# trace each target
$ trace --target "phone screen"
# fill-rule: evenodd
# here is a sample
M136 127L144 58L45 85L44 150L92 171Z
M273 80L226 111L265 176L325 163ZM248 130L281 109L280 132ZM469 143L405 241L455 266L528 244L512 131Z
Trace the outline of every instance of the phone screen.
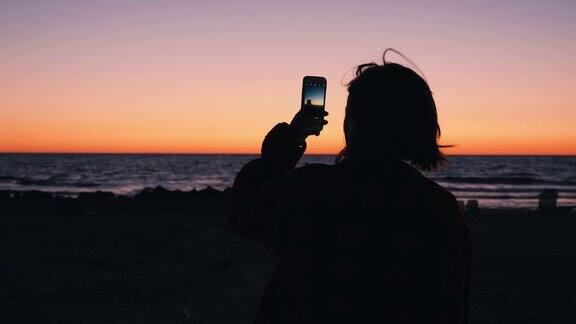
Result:
M310 78L306 77L303 82L302 103L302 108L309 108L324 109L325 105L326 83L325 79L321 78Z

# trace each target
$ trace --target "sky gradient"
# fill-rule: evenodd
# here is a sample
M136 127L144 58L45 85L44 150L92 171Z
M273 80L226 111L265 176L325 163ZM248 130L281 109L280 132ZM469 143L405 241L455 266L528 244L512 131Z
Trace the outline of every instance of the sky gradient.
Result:
M397 2L375 1L51 1L0 1L0 152L257 153L263 136L277 122L290 120L299 107L302 78L306 75L324 76L329 80L326 104L330 123L320 137L309 139L309 153L336 153L343 144L342 123L347 92L340 80L349 80L351 73L344 74L356 65L370 61L381 61L381 52L389 46L403 52L422 68L434 93L442 129L441 143L457 145L444 151L449 154L576 154L576 1L407 1ZM405 63L399 58L391 56L396 62Z

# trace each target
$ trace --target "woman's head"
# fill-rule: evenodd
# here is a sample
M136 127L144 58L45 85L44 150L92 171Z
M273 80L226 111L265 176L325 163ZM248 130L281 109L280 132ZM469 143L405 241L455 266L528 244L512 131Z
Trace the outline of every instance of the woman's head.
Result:
M344 127L346 145L339 157L343 156L350 157L357 156L362 159L375 160L404 160L424 170L430 170L436 168L444 159L437 142L440 132L435 104L432 93L425 80L412 70L399 64L386 62L382 65L374 63L362 64L356 69L356 76L348 85L348 97Z

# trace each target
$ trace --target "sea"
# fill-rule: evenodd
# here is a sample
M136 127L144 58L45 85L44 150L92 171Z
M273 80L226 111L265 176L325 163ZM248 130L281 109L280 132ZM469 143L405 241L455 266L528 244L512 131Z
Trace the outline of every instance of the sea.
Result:
M221 190L231 186L237 173L245 163L257 157L253 155L216 155L194 154L187 155L165 154L0 154L0 190L39 190L65 196L75 196L82 192L107 191L123 195L134 195L148 187L161 186L171 190L189 190L210 187ZM424 174L452 192L460 201L477 200L481 207L496 208L537 208L539 193L544 189L557 189L559 193L558 206L576 206L576 156L449 156L448 161L440 170ZM299 164L314 163L333 164L334 155L305 155Z

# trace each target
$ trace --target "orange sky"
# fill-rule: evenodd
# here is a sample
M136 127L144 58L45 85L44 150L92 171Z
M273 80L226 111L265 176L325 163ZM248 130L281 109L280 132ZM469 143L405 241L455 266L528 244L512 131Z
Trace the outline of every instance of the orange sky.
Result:
M445 151L450 154L576 154L576 32L576 5L569 1L542 3L534 1L484 2L473 6L454 1L441 5L397 5L376 1L357 6L348 2L284 2L244 1L178 2L51 1L37 4L13 2L0 5L0 152L157 152L190 153L257 153L263 135L278 121L289 121L299 107L301 80L304 75L322 75L328 79L327 109L330 123L320 137L309 140L309 153L336 153L343 144L342 123L347 90L339 84L345 72L357 64L380 59L380 53L387 47L396 47L418 64L428 78L437 103L443 134L441 142L457 146Z

